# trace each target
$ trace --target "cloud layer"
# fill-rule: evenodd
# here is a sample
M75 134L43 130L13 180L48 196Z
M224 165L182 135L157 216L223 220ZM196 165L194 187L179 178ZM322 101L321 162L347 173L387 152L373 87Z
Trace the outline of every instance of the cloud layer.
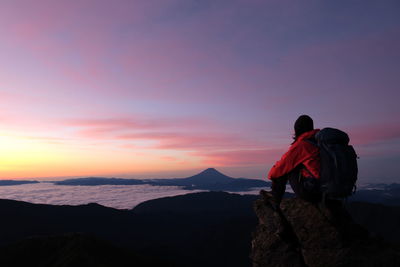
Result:
M1 198L17 200L35 203L58 205L80 205L90 203L97 203L102 205L119 209L130 209L142 202L153 199L163 197L185 194L196 191L183 190L176 186L167 187L143 185L131 185L115 186L111 185L93 186L57 186L51 183L40 183L36 184L13 186L0 186L0 192Z

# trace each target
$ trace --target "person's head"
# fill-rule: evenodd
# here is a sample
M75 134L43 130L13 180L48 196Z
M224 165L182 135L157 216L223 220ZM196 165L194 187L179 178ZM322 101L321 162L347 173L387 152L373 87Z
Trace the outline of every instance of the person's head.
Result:
M301 115L295 122L294 126L295 134L294 139L296 139L302 134L306 132L310 131L314 129L313 121L311 117L307 115Z

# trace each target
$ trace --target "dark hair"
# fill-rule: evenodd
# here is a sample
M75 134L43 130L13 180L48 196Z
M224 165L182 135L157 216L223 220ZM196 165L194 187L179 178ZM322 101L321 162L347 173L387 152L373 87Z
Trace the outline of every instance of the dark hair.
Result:
M311 117L307 115L301 115L295 122L294 127L295 133L293 138L295 140L302 134L306 132L310 131L314 129L313 121Z

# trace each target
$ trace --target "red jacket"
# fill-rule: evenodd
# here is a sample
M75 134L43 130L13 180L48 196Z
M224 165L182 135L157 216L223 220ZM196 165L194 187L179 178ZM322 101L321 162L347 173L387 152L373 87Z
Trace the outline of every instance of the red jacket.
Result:
M320 178L320 162L319 149L317 146L310 143L305 140L311 138L320 130L316 129L311 131L306 132L299 136L295 142L291 145L289 149L275 165L271 169L268 175L268 179L278 178L288 173L298 166L299 164L303 164L304 168L302 170L302 175L305 177L311 177Z

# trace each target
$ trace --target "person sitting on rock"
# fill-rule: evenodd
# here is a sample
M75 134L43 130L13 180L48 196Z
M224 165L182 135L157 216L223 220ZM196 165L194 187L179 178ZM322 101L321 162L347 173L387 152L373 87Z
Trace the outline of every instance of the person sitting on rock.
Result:
M294 140L289 149L275 165L271 169L268 174L268 179L272 180L271 192L262 191L261 194L268 194L271 203L274 209L278 209L286 188L287 181L288 181L297 197L313 202L317 202L321 199L321 195L319 187L320 167L319 148L312 143L315 139L315 135L320 129L314 129L313 121L312 118L307 115L301 115L296 121L294 125L294 132L295 130Z

